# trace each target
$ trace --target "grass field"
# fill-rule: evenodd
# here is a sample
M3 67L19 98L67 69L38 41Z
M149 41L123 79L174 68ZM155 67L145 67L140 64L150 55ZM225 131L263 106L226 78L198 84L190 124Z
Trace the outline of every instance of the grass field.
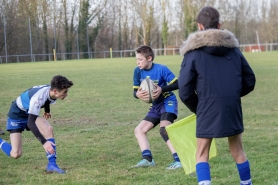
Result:
M133 130L143 117L148 109L148 105L133 97L132 83L133 71L136 65L135 58L122 58L120 59L103 59L29 63L9 64L0 65L0 126L4 131L6 122L6 115L12 102L21 92L34 85L48 84L54 75L61 74L74 82L74 86L70 89L68 97L64 101L58 100L56 105L51 105L52 118L49 122L54 128L58 155L57 162L60 167L68 172L64 175L56 174L46 174L45 169L47 162L44 150L38 140L29 132L23 132L23 156L17 160L9 158L2 152L0 152L0 184L31 184L36 184L95 185L191 185L197 184L196 176L186 176L182 169L175 171L166 171L165 166L172 161L172 157L161 137L158 128L153 129L148 135L152 150L157 166L153 168L133 169L129 171L129 167L140 161L141 155ZM246 53L245 55L254 71L257 79L255 91L242 99L245 128L243 136L244 147L251 165L253 185L273 185L278 184L277 140L278 136L278 98L277 94L278 86L278 52L266 52L264 53ZM226 138L216 140L218 151L218 156L210 160L212 181L214 185L232 185L239 184L239 180L236 167L229 153ZM159 56L155 61L165 64L178 76L182 56ZM180 103L178 120L191 114L185 106ZM3 138L9 142L9 135L7 131Z

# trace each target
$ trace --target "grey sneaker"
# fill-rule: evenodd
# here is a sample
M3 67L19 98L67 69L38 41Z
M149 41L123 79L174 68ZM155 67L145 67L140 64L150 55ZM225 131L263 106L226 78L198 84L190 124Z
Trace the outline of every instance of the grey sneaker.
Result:
M147 161L149 160L143 159L139 161L136 165L132 166L133 168L138 167L151 167L155 166L155 163L153 159L152 160L151 162Z
M180 168L182 168L182 166L181 162L173 162L171 163L170 163L166 169L169 170L174 170Z

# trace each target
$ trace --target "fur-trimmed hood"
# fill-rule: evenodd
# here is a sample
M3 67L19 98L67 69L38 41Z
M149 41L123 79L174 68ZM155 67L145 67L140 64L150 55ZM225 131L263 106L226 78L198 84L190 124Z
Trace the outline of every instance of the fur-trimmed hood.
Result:
M183 44L180 49L180 53L182 56L186 53L192 50L193 50L206 46L210 46L221 47L232 48L239 47L239 45L238 41L235 37L234 34L227 30L212 29L208 29L208 30L201 31L197 31L189 35L186 41L183 42Z

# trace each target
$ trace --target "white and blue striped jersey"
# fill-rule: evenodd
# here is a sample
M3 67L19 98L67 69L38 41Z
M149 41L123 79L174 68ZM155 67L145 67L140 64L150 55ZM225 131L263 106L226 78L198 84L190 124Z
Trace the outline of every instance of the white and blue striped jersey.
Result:
M42 109L46 103L49 104L53 104L57 101L50 98L50 85L38 85L40 86L35 86L27 90L21 94L20 95L12 104L9 111L8 116L10 118L19 120L22 119L26 119L28 118L28 114L39 115L41 107Z

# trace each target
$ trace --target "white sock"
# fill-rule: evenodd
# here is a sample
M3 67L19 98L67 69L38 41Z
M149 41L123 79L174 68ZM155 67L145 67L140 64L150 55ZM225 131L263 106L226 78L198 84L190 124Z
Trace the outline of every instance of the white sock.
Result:
M252 185L252 180L250 178L249 180L241 181L240 184L243 185Z
M197 184L199 185L211 185L211 181L209 180L204 180L206 181L202 181Z

